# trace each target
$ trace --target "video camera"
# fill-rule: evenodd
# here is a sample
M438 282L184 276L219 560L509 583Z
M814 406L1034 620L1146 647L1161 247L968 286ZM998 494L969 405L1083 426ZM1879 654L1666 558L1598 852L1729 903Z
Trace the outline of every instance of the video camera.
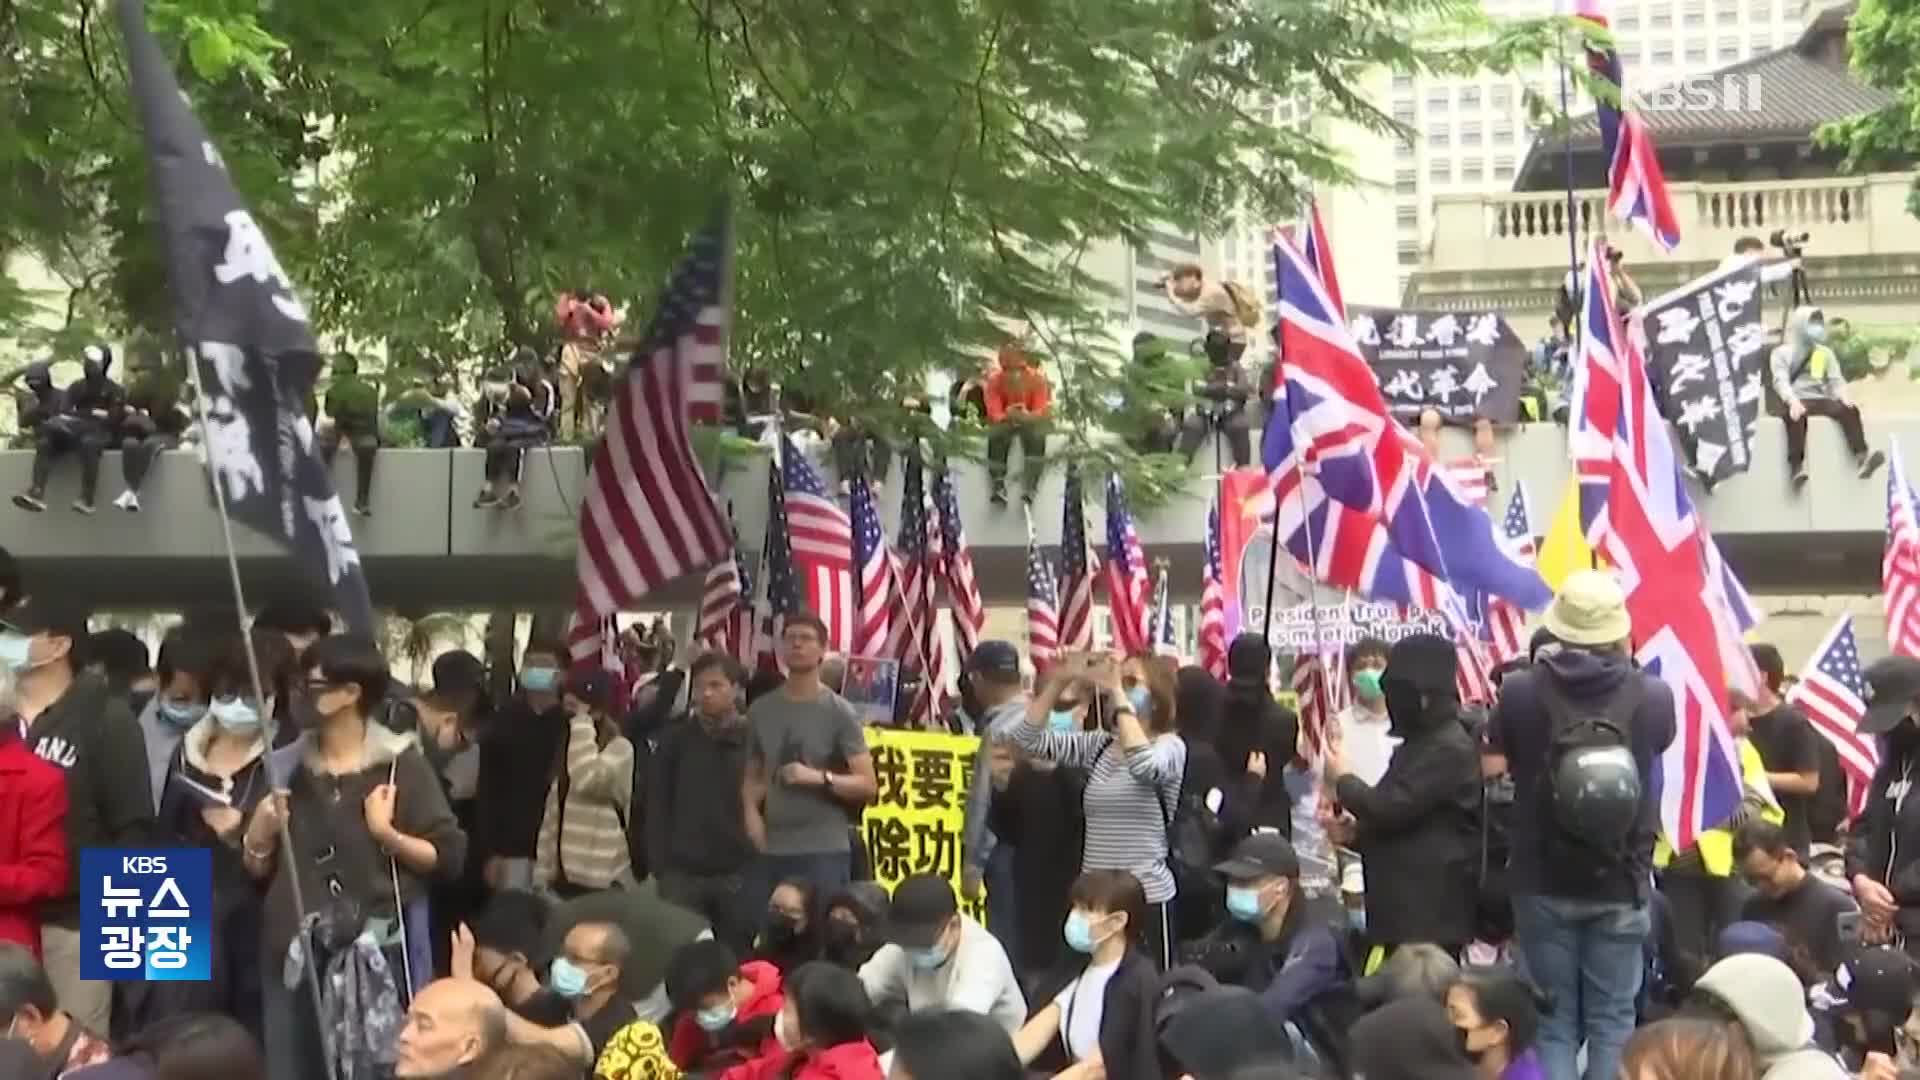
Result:
M1790 256L1797 257L1810 240L1810 233L1804 230L1793 232L1775 229L1769 236L1769 243Z

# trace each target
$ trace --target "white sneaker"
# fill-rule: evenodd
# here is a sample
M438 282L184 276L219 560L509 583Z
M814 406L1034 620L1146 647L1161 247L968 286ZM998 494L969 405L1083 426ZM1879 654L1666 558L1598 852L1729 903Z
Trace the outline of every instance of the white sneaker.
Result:
M137 493L132 491L127 491L116 501L116 505L123 510L130 512L139 512L142 508Z

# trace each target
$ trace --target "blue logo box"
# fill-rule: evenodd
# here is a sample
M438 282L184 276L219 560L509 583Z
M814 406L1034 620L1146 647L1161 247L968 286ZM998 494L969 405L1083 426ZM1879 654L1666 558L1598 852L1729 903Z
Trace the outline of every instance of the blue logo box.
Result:
M80 974L83 979L109 981L205 981L210 979L212 890L211 852L204 848L88 849L81 851L82 951Z

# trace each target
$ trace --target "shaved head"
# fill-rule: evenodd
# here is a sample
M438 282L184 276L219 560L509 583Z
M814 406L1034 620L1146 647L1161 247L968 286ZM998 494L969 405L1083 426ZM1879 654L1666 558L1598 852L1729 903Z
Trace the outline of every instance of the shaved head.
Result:
M395 1076L404 1080L440 1076L475 1061L506 1041L507 1024L505 1008L496 993L484 984L471 979L445 978L430 983L415 997L398 1040Z

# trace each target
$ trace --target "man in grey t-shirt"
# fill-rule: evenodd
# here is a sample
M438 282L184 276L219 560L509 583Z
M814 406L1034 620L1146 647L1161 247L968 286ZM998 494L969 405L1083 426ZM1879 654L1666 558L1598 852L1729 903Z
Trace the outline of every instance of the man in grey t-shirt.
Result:
M788 676L782 687L763 696L748 710L749 758L742 791L746 832L761 854L750 895L742 900L759 905L742 912L757 918L777 883L792 876L809 880L827 897L848 884L851 868L848 830L852 814L874 798L877 788L873 764L855 708L821 683L820 670L826 651L826 627L815 615L788 615L781 637Z

